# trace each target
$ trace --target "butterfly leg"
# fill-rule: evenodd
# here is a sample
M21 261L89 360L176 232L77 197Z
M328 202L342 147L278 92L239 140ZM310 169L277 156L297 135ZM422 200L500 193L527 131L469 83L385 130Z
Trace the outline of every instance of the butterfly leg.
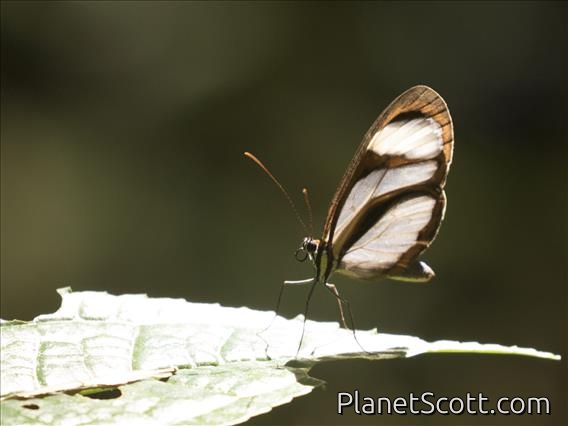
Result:
M315 282L315 278L308 278L310 279L298 280L288 280L283 282L280 288L275 311L276 315L277 316L279 312L283 293L285 287L289 285L295 285L312 284Z
M308 278L310 279L298 280L288 280L284 281L283 285L297 285L306 284L310 283L310 284L314 282L315 278Z
M360 343L357 337L355 330L356 329L354 320L349 301L346 299L340 296L338 291L335 285L330 283L326 283L325 285L328 290L335 296L338 302L339 309L343 326L347 329L351 329L353 333L353 337L359 346L363 351L368 353L363 347ZM353 327L348 327L345 320L342 306L344 303L347 308L348 312L350 321Z
M275 312L276 314L269 326L265 330L269 328L274 320L278 315L282 298L284 288L289 285L300 285L309 284L311 285L308 296L306 300L305 308L304 313L304 324L302 329L302 333L297 351L296 356L298 356L303 340L304 336L306 323L310 301L317 283L316 277L302 280L287 280L282 283L278 297L277 304Z
M259 334L266 332L272 325L274 321L278 316L280 308L284 288L289 285L295 285L312 284L312 289L311 287L309 299L312 293L315 286L316 278L308 278L310 279L298 280L287 280L282 282L280 289L275 310L275 314L273 318L267 327L262 330ZM298 353L300 348L303 337L303 331L302 334L302 338L300 342L300 346L298 348ZM305 327L305 318L304 320L304 329ZM306 314L307 312L307 305L306 307Z
M308 278L310 279L298 280L287 280L282 283L277 301L276 314L278 314L282 297L285 286L292 285L294 285L313 284L315 280L315 278Z
M308 317L308 313L310 301L314 292L316 285L319 281L315 278L311 279L313 280L303 280L302 284L303 283L307 283L311 281L311 286L305 303L304 318L302 332L296 355L297 358L302 345L305 333L307 319Z
M349 302L345 299L340 296L338 291L335 285L330 283L326 283L325 285L328 290L336 297L337 301L342 324L344 328L349 329L349 328L346 323L343 310L343 303L346 303L348 307L349 306Z

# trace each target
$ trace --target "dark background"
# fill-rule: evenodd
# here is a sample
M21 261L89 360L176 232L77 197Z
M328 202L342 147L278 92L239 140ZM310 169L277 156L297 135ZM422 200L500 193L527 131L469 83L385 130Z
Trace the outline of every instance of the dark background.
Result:
M183 298L265 310L273 309L281 280L308 278L313 269L292 259L303 232L280 193L241 153L247 149L261 157L301 204L300 187L309 186L317 228L321 229L330 198L361 138L376 116L396 95L416 84L429 84L446 99L455 123L455 155L447 186L448 209L441 233L424 257L438 275L428 286L388 282L368 286L336 275L333 280L351 302L359 328L419 336L429 340L450 339L527 346L566 355L567 317L567 155L566 4L545 2L461 3L156 3L2 2L1 250L2 318L30 319L58 308L57 287ZM317 365L311 374L328 382L327 390L319 390L253 420L251 424L566 424L566 363L519 357L483 355L433 355L386 362L345 361ZM356 389L366 396L406 396L427 391L450 397L482 392L494 401L501 396L547 396L553 405L551 416L360 416L335 414L337 393ZM337 320L335 301L319 288L312 306L311 319ZM295 288L286 292L282 312L289 317L301 313L307 288Z

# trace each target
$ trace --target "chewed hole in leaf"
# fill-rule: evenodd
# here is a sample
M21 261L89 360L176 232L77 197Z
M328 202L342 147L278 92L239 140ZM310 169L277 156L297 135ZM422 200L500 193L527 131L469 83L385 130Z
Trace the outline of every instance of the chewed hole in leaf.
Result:
M118 398L122 396L122 392L117 388L113 388L111 389L106 389L98 392L86 394L85 396L92 399L99 399L103 400L114 399Z
M34 410L38 410L40 407L36 404L26 404L22 405L22 407L27 409Z

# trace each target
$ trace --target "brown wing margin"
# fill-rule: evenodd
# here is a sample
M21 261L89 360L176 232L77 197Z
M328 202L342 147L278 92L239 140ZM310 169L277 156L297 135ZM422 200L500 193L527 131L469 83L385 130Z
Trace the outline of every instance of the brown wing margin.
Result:
M370 165L365 159L369 144L376 132L401 115L422 115L433 119L442 127L443 149L436 159L440 164L445 164L444 173L439 178L439 189L443 188L452 158L453 146L453 129L451 117L445 102L437 92L427 86L419 85L409 89L394 100L378 117L364 136L362 141L341 180L332 200L323 230L323 240L331 243L339 213L352 187L361 176L367 173ZM388 159L377 159L372 161L378 164L385 163ZM442 193L441 208L440 220L443 213L444 199ZM437 226L432 234L424 237L434 237L437 231Z

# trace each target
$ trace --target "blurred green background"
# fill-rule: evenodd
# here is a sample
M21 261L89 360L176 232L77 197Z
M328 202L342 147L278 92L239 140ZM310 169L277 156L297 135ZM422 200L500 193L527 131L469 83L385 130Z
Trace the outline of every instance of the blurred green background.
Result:
M351 302L358 327L436 339L471 340L534 347L566 355L567 333L567 69L566 65L567 3L526 2L306 3L2 2L1 196L1 317L27 319L58 308L57 287L181 298L273 310L281 280L311 277L312 267L295 262L293 254L304 234L279 192L241 152L248 149L261 157L301 204L301 186L310 188L317 230L321 229L330 199L365 130L394 97L415 84L429 84L446 99L455 123L455 155L447 186L448 208L438 239L423 257L438 275L428 286L389 282L367 285L337 276L332 279ZM254 419L250 424L512 424L566 425L566 363L502 356L440 355L377 363L358 361L328 363L314 368L311 374L328 382L327 387ZM481 392L494 401L501 396L549 396L553 414L541 416L360 416L335 414L337 392L356 390L367 396L404 396L429 391L449 397ZM311 308L311 319L337 320L335 300L319 288ZM307 287L287 290L282 309L288 317L302 312Z

